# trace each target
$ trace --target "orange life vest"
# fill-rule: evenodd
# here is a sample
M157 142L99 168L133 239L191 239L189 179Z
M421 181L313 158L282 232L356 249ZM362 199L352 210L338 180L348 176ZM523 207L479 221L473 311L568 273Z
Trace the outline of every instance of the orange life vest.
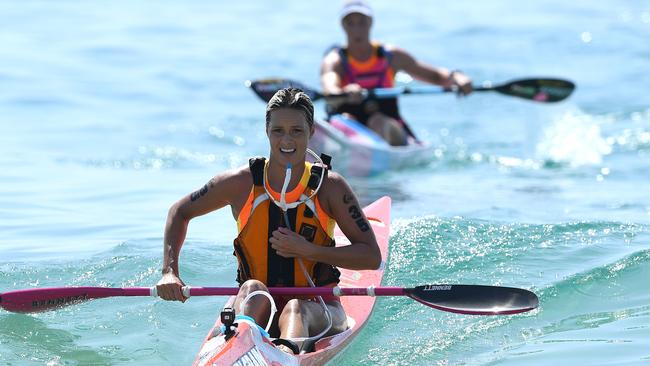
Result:
M345 74L342 82L344 86L353 83L359 84L362 88L367 89L387 87L393 87L395 72L390 65L392 54L381 45L377 43L373 43L374 51L369 59L365 61L359 61L350 56L346 48L339 48L339 54L341 58Z
M391 67L390 63L393 56L391 52L387 50L379 43L373 43L374 50L370 58L364 62L353 58L345 47L333 47L338 51L341 61L344 73L341 81L343 86L354 83L359 84L363 89L386 88L395 86L395 70ZM398 103L396 97L379 99L372 95L359 104L352 104L344 103L336 105L328 104L327 111L329 116L346 113L351 114L359 122L365 125L372 114L376 112L380 112L399 121L403 121L399 113Z
M285 225L284 212L269 198L264 185L276 200L280 200L280 194L272 190L265 181L266 158L253 158L248 162L254 182L250 194L237 219L239 234L234 241L235 254L239 262L237 280L240 284L249 279L256 279L271 287L281 286L292 287L308 287L309 283L305 277L296 258L283 258L271 247L269 240L275 230ZM315 196L287 212L291 229L316 245L325 246L334 246L333 233L335 222L325 212L319 204L318 198ZM305 162L305 170L297 187L285 195L287 203L305 199L311 195L316 188L321 174L327 174L325 169ZM303 263L307 272L317 286L325 286L338 283L340 272L333 266L308 260L303 258Z

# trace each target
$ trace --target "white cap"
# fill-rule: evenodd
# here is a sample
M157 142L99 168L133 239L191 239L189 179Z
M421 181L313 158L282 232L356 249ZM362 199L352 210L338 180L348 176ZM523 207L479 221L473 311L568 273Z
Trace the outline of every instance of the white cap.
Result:
M363 0L344 0L343 5L340 12L340 19L344 18L348 15L354 13L359 13L369 17L373 17L373 13L371 8L367 1Z

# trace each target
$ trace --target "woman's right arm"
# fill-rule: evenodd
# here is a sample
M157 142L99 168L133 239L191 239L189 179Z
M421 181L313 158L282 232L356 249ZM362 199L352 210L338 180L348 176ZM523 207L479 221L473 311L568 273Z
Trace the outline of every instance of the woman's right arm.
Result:
M325 95L332 94L341 94L343 91L341 85L340 58L336 51L331 51L322 59L320 72L321 80L321 86Z
M337 51L334 50L325 56L321 64L321 85L323 90L323 94L330 95L347 94L343 97L333 98L327 98L327 103L336 108L342 104L346 103L355 104L360 104L363 100L363 89L356 83L349 84L344 87L342 85L342 77L344 71L340 56Z
M182 295L181 289L184 284L180 277L178 261L181 248L185 239L189 221L194 218L219 209L230 204L240 191L242 174L241 170L229 171L215 176L199 190L187 195L172 205L168 212L163 241L164 250L162 272L162 277L156 286L158 294L162 299L183 301L187 298Z

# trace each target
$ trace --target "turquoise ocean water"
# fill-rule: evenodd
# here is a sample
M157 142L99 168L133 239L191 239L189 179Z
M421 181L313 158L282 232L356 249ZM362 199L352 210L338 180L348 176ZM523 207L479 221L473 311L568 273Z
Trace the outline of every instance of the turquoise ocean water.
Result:
M641 1L515 1L376 1L374 37L406 48L423 61L465 71L478 83L532 76L553 76L571 79L579 86L570 100L554 105L537 104L492 93L478 93L462 100L449 95L409 96L399 101L416 134L438 146L428 165L351 182L365 204L385 194L393 197L393 235L384 285L406 286L428 283L494 284L528 288L540 295L541 308L528 314L506 317L472 317L439 312L404 298L381 298L368 326L336 362L342 365L538 365L561 364L618 365L650 364L650 293L647 286L650 275L650 72L650 3ZM264 105L243 85L244 80L282 75L317 87L320 56L328 46L343 39L337 20L338 3L323 0L294 2L120 1L0 1L0 290L71 285L114 286L152 286L160 277L163 227L169 205L220 171L246 163L249 156L267 153L263 124ZM193 298L183 305L146 298L119 298L94 301L48 313L25 315L0 312L0 365L189 365L225 298ZM231 255L235 224L227 209L192 221L181 259L182 279L194 286L233 286L236 260Z

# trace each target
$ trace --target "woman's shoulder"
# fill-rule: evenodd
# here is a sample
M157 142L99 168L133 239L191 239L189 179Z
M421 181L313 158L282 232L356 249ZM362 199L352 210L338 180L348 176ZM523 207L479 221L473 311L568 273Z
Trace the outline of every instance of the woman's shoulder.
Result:
M342 175L337 172L333 171L328 171L328 175L324 180L319 197L322 199L328 200L331 198L340 196L347 192L350 188L346 180Z
M227 170L217 174L215 177L216 180L227 186L235 188L240 189L247 186L251 186L253 182L252 174L248 165L244 165L233 169Z
M345 178L339 173L335 171L331 170L329 170L327 174L327 179L324 180L324 184L332 185L337 186L346 182Z

